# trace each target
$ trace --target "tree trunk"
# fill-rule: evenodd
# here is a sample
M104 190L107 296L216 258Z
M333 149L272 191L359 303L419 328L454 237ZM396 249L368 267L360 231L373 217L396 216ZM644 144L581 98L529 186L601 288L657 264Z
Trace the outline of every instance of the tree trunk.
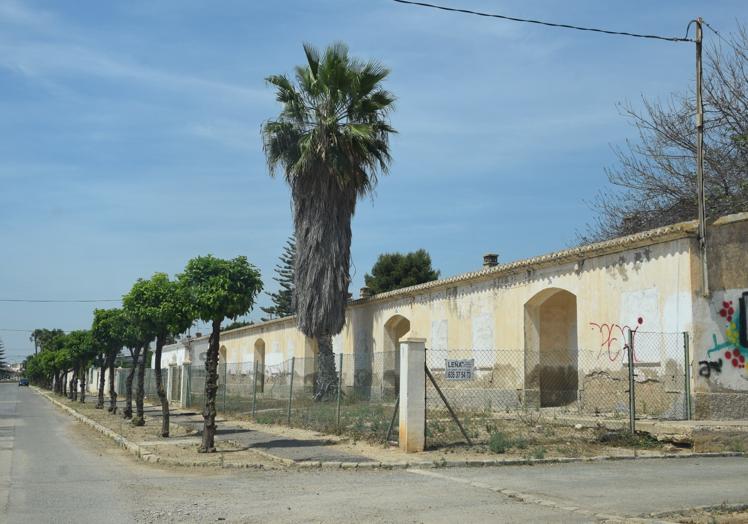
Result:
M154 355L155 361L155 377L158 397L159 397L162 409L162 428L161 437L169 437L169 406L166 393L162 379L161 360L162 350L164 343L165 336L159 335L156 340L156 350Z
M80 373L80 403L85 403L86 383L86 377L88 370L85 366L82 366Z
M126 398L125 407L123 413L123 417L126 419L132 419L132 389L135 372L138 367L138 361L141 349L140 346L130 350L132 361L132 367L126 379Z
M332 344L332 337L328 335L324 335L317 338L318 348L318 362L317 389L315 396L315 400L327 400L335 397L338 385L338 381Z
M98 396L97 403L95 407L97 409L103 409L104 405L104 398L105 382L107 366L107 360L105 356L100 368L99 381L98 392Z
M205 405L203 413L204 421L204 426L202 438L202 443L198 451L202 453L210 453L215 452L214 437L215 439L216 425L215 421L216 415L216 401L218 374L217 370L220 341L220 320L214 320L212 323L212 331L209 341L209 346L206 358L205 401Z
M69 386L68 398L72 401L77 401L77 369L73 369L72 375Z
M112 352L111 356L109 359L109 388L110 404L107 410L109 412L116 414L117 410L117 394L115 390L115 365L116 353Z
M62 372L61 385L62 389L61 390L61 395L66 396L67 396L67 372L66 370L63 374Z
M138 383L136 393L136 415L132 420L132 424L135 426L142 426L145 424L144 415L144 385L145 369L148 345L146 344L143 348L142 358L138 361L138 369L137 373L138 379Z

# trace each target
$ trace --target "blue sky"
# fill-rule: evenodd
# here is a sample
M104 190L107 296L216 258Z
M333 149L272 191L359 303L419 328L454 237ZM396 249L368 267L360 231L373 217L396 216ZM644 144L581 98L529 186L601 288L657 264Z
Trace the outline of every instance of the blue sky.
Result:
M605 36L419 9L385 0L336 0L216 1L178 0L105 2L86 0L73 2L0 0L0 298L47 299L120 298L136 279L160 271L176 274L192 256L211 253L225 258L243 254L261 269L267 287L273 290L273 267L291 228L289 193L282 180L269 178L259 139L260 124L279 112L271 90L263 83L266 75L287 72L303 61L302 41L323 45L342 39L356 57L377 58L393 70L387 86L399 99L391 122L399 132L391 144L394 160L390 176L381 179L374 198L360 201L353 224L354 295L379 253L426 248L443 276L476 269L484 252L498 252L504 262L568 247L592 217L588 204L600 191L610 191L603 169L615 163L611 148L636 135L615 104L690 89L694 74L694 46ZM689 20L700 15L723 33L731 32L748 13L743 1L599 1L439 0L445 4L526 17L639 32L682 36ZM89 328L93 304L0 304L0 329ZM25 333L0 331L11 361L33 349Z

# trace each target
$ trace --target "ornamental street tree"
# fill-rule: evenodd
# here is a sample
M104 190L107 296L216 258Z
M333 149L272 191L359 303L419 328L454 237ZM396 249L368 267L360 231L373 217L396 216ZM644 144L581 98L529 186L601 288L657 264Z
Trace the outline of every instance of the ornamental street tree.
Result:
M94 310L94 320L92 326L92 336L96 350L104 356L101 375L99 381L99 395L96 407L100 409L103 408L104 400L105 372L108 368L109 374L109 387L110 401L109 412L116 413L116 400L117 396L114 385L115 361L123 345L126 327L126 319L122 309L118 308L105 309L98 309Z
M351 58L345 45L337 42L321 53L309 44L303 45L307 63L296 68L295 82L285 75L272 75L266 81L275 88L277 101L283 105L279 117L264 123L262 129L263 146L272 177L280 168L291 190L297 251L294 275L297 325L304 334L316 340L319 350L316 399L329 397L337 388L337 377L331 339L344 327L350 274L351 221L358 199L372 193L378 175L387 173L390 162L389 136L396 131L389 125L388 116L394 105L394 96L381 86L390 71L375 61L362 62Z
M279 291L267 294L271 298L273 305L269 307L261 307L261 309L267 316L262 318L262 321L292 316L295 314L294 291L294 283L296 251L296 240L293 235L287 239L283 252L279 258L279 263L275 266L274 270L277 275L272 278L279 284Z
M132 366L125 381L126 395L126 400L125 407L123 411L123 418L128 419L132 419L132 415L133 383L136 372L142 367L144 376L144 367L139 364L145 360L145 355L141 355L148 343L147 337L138 329L138 325L134 322L130 311L124 308L123 312L125 319L125 327L122 340L124 347L128 348L132 361ZM142 398L139 412L142 418Z
M78 400L78 383L80 380L80 401L85 402L85 375L88 368L91 364L95 355L91 333L89 330L75 330L63 336L63 350L69 354L69 361L72 371L72 376L69 386L68 397L72 400Z
M376 294L437 280L439 276L439 271L433 269L430 256L426 250L420 249L416 251L404 254L398 253L389 253L381 254L372 268L372 275L364 274L365 283L372 293Z
M255 298L262 289L260 270L249 264L246 257L240 256L230 260L220 259L209 255L194 258L188 262L183 273L178 276L179 282L187 296L195 317L212 324L212 328L206 360L204 427L200 452L215 452L214 438L216 429L215 419L216 415L217 369L219 355L221 324L226 318L234 319L249 312L253 306Z
M130 292L123 297L123 305L143 336L149 339L156 338L156 348L154 356L154 362L157 391L162 409L162 429L161 434L164 438L169 436L169 406L162 378L161 361L162 350L168 338L175 336L187 330L194 320L191 315L191 310L180 285L176 282L170 280L166 273L156 273L148 280L139 279L133 286Z

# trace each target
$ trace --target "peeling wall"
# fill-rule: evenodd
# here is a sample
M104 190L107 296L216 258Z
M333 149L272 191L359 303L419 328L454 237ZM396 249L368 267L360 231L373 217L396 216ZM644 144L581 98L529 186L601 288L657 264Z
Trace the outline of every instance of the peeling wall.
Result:
M748 245L748 213L723 218L710 228L710 271L713 292L709 300L701 296L698 250L694 236L695 222L674 226L677 234L617 241L614 248L568 251L555 258L551 255L472 274L356 301L349 305L345 327L332 341L335 353L355 353L357 358L344 361L344 380L351 383L360 362L379 367L383 377L397 366L397 336L425 338L427 349L471 352L492 361L480 363L487 369L500 370L502 387L528 395L528 377L537 362L532 355L532 315L528 316L528 305L539 304L561 290L574 295L576 302L575 326L561 343L551 342L554 351L574 349L579 353L576 368L563 363L557 375L580 389L606 388L600 380L614 381L627 366L626 342L630 331L645 340L644 333L690 333L692 380L697 417L748 416L748 403L736 396L748 393L745 367L738 370L724 353L728 346L719 346L723 360L720 372L711 366L709 378L700 373L699 362L719 354L712 348L731 340L729 321L720 313L731 300L735 309L740 292L748 290L748 266L745 255ZM303 365L311 366L316 344L296 330L294 318L288 318L236 329L221 335L228 362L253 362L255 343L261 339L265 344L265 365L276 365L292 357L305 358ZM664 343L651 335L648 344L636 344L636 381L664 391L680 376L685 380L683 343ZM431 367L443 366L444 351L439 357L426 355ZM394 332L392 328L400 317L407 320L409 330L404 333L400 322ZM180 350L179 344L164 348L164 358ZM372 359L372 354L389 351L387 358ZM576 379L568 373L578 372Z

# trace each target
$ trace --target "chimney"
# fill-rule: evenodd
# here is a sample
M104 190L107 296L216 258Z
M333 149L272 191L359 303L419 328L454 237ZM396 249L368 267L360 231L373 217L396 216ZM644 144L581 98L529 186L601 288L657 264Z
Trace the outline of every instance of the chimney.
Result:
M483 267L485 268L494 267L498 265L498 254L493 253L490 253L483 255Z
M373 294L370 288L365 286L361 288L360 289L360 298L368 298L372 296Z

